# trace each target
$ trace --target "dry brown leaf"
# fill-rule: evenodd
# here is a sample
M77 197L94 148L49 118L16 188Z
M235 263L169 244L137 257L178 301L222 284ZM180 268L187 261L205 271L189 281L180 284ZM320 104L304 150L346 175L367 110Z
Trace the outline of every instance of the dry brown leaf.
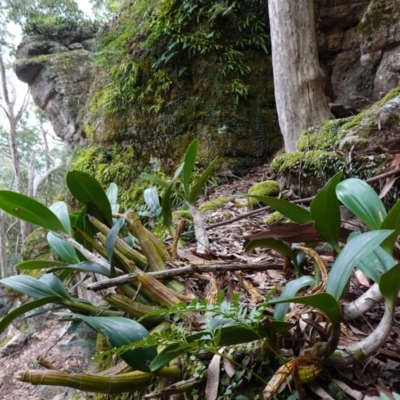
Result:
M399 177L393 177L388 181L386 182L379 195L379 198L383 199L390 190L393 186L396 181Z
M205 390L206 400L215 400L218 395L218 389L220 374L220 366L221 354L215 354L212 359L208 367L207 379L206 386Z
M235 375L236 371L236 369L233 363L229 361L230 360L224 357L223 359L223 363L224 369L227 375L231 378Z
M245 244L252 240L268 238L273 238L282 240L289 243L313 242L321 239L315 227L314 221L302 225L290 222L285 223L279 222L268 226L268 228L260 232L253 234L242 236L245 240ZM349 235L352 232L342 227L340 234L340 242L346 242Z
M355 272L355 276L358 281L360 284L361 285L365 287L370 287L371 285L371 284L368 277L361 271L360 270L356 270Z

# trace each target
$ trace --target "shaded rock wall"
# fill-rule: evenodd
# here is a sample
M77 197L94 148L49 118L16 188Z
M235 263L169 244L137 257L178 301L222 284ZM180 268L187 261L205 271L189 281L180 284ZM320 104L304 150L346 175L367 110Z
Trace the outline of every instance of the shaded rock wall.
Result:
M58 136L71 145L79 143L82 138L89 137L93 142L106 147L115 141L134 146L136 158L141 162L148 162L153 155L161 156L166 166L169 158L176 158L192 137L199 137L204 145L204 153L240 159L242 166L264 162L281 144L274 106L271 61L262 51L251 50L244 53L252 72L243 76L243 83L250 89L246 100L241 99L238 104L218 75L221 63L217 55L194 59L189 63L176 62L176 77L170 89L165 91L163 110L152 117L130 109L104 117L103 104L96 104L96 97L104 90L110 74L110 68L96 69L97 78L93 86L94 74L92 48L94 32L76 37L54 37L34 36L26 38L18 48L15 69L18 78L29 84L35 101L47 114ZM319 0L315 2L320 59L327 76L326 91L333 105L332 112L341 117L354 114L400 85L400 3L396 0ZM140 80L152 80L151 70L139 53L145 51L140 45L144 35L137 32L125 38L128 47L125 54L131 61L143 60ZM98 37L119 30L118 34L124 34L127 26L132 25L129 6L120 16L102 30ZM91 106L85 109L86 125L82 128L83 111L90 94ZM262 19L268 24L264 6L259 10Z
M396 0L319 0L317 8L317 20L319 52L322 64L328 76L326 91L332 103L338 103L350 107L349 115L383 97L391 90L400 85L400 3Z

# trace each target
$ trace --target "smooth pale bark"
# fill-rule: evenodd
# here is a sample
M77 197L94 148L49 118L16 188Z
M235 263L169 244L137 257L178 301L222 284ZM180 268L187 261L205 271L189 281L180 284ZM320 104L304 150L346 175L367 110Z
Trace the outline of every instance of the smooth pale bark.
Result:
M0 211L0 253L1 273L1 279L5 279L7 276L7 269L6 248L6 236L4 226L3 211Z
M18 111L16 111L16 91L11 82L7 80L6 71L3 56L3 50L0 46L0 67L1 87L1 91L4 104L0 104L0 106L3 110L9 123L9 134L10 148L13 170L13 175L17 191L22 194L23 192L23 187L19 152L17 148L17 127L20 120L27 107L29 98L29 91L25 96L23 102ZM24 240L29 233L29 223L21 220L21 235Z
M313 0L268 0L271 33L275 96L280 128L284 139L286 152L296 152L296 141L306 128L317 125L331 117L326 96L324 92L324 74L319 64L316 37Z

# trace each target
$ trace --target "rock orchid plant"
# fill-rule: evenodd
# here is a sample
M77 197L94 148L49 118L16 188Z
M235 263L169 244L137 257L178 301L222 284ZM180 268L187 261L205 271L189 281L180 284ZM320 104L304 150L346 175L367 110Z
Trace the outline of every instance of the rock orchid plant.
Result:
M315 276L302 276L288 283L278 299L270 292L263 303L250 310L241 305L238 296L227 302L221 293L214 304L196 298L179 282L173 279L158 280L152 273L166 270L166 262L170 256L168 247L142 225L136 213L131 210L122 215L117 204L117 188L112 184L106 193L93 178L77 170L67 174L67 185L72 194L84 207L81 212L69 214L64 202L58 202L49 207L21 194L0 190L0 208L11 215L49 230L48 243L63 262L31 260L15 266L20 270L48 269L47 273L36 279L24 274L3 279L0 283L35 299L12 311L0 321L0 333L18 317L50 304L50 310L77 325L83 321L107 338L123 360L118 366L95 374L68 374L60 370L21 372L20 380L34 384L67 386L90 392L105 393L129 392L148 386L156 376L175 383L165 387L152 395L190 391L207 377L205 372L194 378L179 382L181 371L178 357L203 351L218 355L222 347L235 349L244 343L254 343L262 357L279 356L278 336L288 332L296 315L288 314L289 303L305 304L307 308L300 311L327 320L326 328L318 330L319 340L301 355L283 363L265 387L263 394L265 400L271 399L292 375L301 395L301 384L315 379L326 365L345 365L372 355L385 341L391 327L396 298L400 285L400 265L393 259L393 250L400 231L400 201L387 213L381 201L371 187L356 178L341 181L342 173L336 174L317 195L308 210L285 200L270 197L256 197L290 219L300 227L311 223L322 240L330 243L338 255L329 273L323 261L315 251L305 246L290 247L282 241L272 237L250 240L245 250L261 247L274 248L297 267L297 253L304 252L315 260ZM73 277L79 273L102 275L112 281L127 274L134 274L134 279L121 286L119 293L109 293L103 297L108 306L99 307L73 296ZM386 304L385 314L373 334L339 351L340 321L354 318L383 298ZM196 214L195 203L213 168L215 160L194 185L191 181L198 145L196 140L190 146L173 180L183 173L183 192L178 192ZM361 299L342 308L339 300L346 290L351 273L356 266L376 283ZM369 232L351 235L343 248L341 244L340 201L370 228ZM169 227L171 210L169 198L174 189L173 184L151 178L166 189L162 204L162 212ZM193 332L186 318L199 313L205 316L199 332ZM233 350L225 357L258 378L263 379L238 361ZM266 316L265 307L275 305L274 316ZM309 291L300 297L295 296L307 286ZM131 300L138 291L138 283L142 286L138 296ZM148 265L151 273L143 272Z

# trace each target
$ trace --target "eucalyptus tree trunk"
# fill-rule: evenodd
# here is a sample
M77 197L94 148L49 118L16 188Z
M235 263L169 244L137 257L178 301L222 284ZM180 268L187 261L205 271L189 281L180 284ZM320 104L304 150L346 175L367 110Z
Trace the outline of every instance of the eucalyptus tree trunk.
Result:
M19 109L16 108L16 91L11 82L7 79L5 63L4 62L3 50L0 46L0 66L1 90L2 98L5 104L0 104L0 108L2 108L8 121L9 127L9 132L10 152L13 169L13 176L17 191L22 194L24 193L21 170L21 165L20 158L17 146L17 130L18 124L24 113L28 104L29 96L29 92L27 92ZM21 221L21 230L22 238L25 239L29 231L29 225L27 222Z
M3 279L7 277L7 268L6 247L6 237L4 224L3 211L0 211L0 254L1 274L1 279Z
M328 108L328 102L324 92L324 74L319 64L316 38L313 0L268 0L272 47L272 57L274 77L275 97L280 127L284 140L286 152L296 152L296 141L305 129L318 124L330 118L330 112Z

